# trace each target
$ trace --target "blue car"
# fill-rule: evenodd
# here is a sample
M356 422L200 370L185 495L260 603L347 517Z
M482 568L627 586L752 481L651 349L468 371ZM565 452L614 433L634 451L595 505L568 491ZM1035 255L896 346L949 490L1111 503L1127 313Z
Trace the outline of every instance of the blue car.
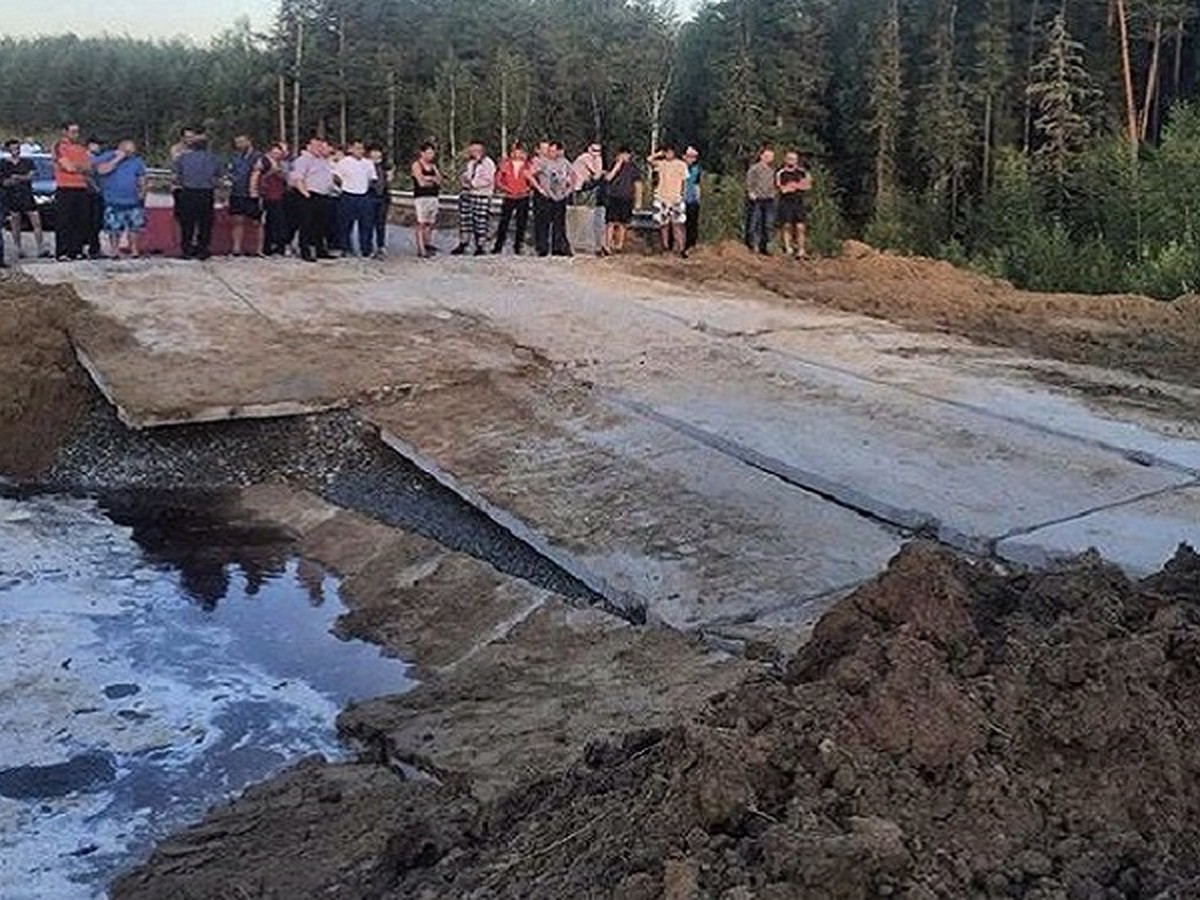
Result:
M32 186L35 204L41 216L44 229L48 230L54 230L54 204L56 189L52 157L49 153L32 154L26 157L33 160L35 167L35 176Z

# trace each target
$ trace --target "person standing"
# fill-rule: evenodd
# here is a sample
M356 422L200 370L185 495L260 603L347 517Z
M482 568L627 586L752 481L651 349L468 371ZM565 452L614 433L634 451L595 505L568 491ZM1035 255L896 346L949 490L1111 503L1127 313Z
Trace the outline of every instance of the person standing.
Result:
M496 187L502 198L502 207L493 250L494 255L501 253L505 244L510 226L515 218L513 249L515 255L522 255L528 220L531 189L527 175L530 164L523 146L519 142L515 142L497 170Z
M799 259L806 255L806 229L807 213L805 195L811 188L811 179L807 170L803 167L799 154L795 152L787 152L785 156L784 166L776 173L776 185L778 193L777 212L785 255Z
M757 161L749 167L746 177L746 194L747 198L745 232L745 241L747 248L769 256L769 244L773 223L777 193L774 165L775 154L772 148L764 145L760 150Z
M361 140L354 140L347 147L347 152L333 168L333 175L341 190L339 200L341 229L338 242L345 255L353 255L352 235L356 232L360 256L367 258L373 256L373 242L375 230L375 192L376 168L375 163L365 157L365 146Z
M185 127L180 129L178 140L169 149L169 160L172 167L181 154L187 150L196 134L196 129ZM181 211L180 196L181 190L177 187L172 187L172 211L174 242L177 246L182 246L182 232L180 216Z
M88 258L97 259L102 258L101 234L104 227L104 202L98 176L95 170L96 163L101 156L109 151L105 145L105 141L95 136L87 138L87 149L92 162L92 168L88 175L89 208L90 216L87 233L86 250Z
M385 160L383 148L380 144L374 143L367 146L367 155L375 170L375 178L373 183L374 257L380 260L386 256L386 235L391 203L391 186L396 172Z
M290 176L292 185L299 194L299 233L300 255L304 261L314 262L318 259L332 259L333 255L330 250L328 237L335 220L335 187L332 168L328 158L330 146L322 139L313 134L293 165Z
M211 256L211 243L214 212L215 187L220 173L219 162L208 146L207 136L202 132L196 132L186 150L177 157L173 165L174 182L179 191L181 238L181 250L183 258L205 260Z
M436 148L432 143L426 142L420 146L418 157L411 164L416 225L414 234L418 257L425 258L432 256L437 250L433 243L433 233L438 217L442 176L436 164Z
M38 257L47 257L51 254L44 247L44 236L42 220L34 198L33 183L36 172L33 160L20 155L21 142L14 138L5 142L5 154L0 160L0 193L3 193L8 221L18 259L23 255L22 216L28 217L34 234L35 252ZM4 228L5 217L0 216L0 231Z
M546 154L532 174L536 202L542 202L542 214L535 222L535 245L538 256L572 256L572 251L566 232L566 208L575 186L573 166L562 155L562 144L556 140L548 143Z
M613 166L604 176L607 183L605 206L605 220L606 224L605 239L602 246L602 254L607 255L624 250L629 225L632 219L637 184L641 179L630 148L622 145L618 150Z
M140 256L139 235L147 227L144 208L147 170L133 140L122 140L115 150L102 152L95 160L104 206L104 230L108 236L110 255L115 258L119 257L122 237L127 239L130 257Z
M684 200L684 186L687 179L688 165L676 156L675 148L671 145L666 145L658 152L648 157L656 179L653 198L654 221L659 226L662 249L667 252L674 246L681 256L686 258L687 252L685 245L686 208Z
M484 246L488 236L491 199L495 190L496 165L486 154L483 142L474 141L468 146L467 159L460 178L459 221L459 244L452 252L452 256L465 253L470 243L474 243L474 255L479 256L485 253Z
M289 242L288 229L285 208L285 199L287 192L287 163L283 146L276 142L269 148L262 161L261 176L259 182L259 192L263 207L264 217L262 252L264 256L283 255Z
M699 151L693 146L688 146L684 152L683 159L687 166L687 177L684 187L684 198L686 217L686 230L684 250L689 251L699 243L699 225L701 190L700 185L702 170L699 161Z
M592 240L597 255L604 255L605 233L605 191L607 183L604 177L605 173L602 144L598 141L592 141L584 152L577 157L573 164L578 204L592 207Z
M56 253L59 260L76 260L83 256L91 220L91 212L88 188L88 175L91 169L91 159L86 146L80 142L80 126L72 121L63 124L60 138L52 148L56 194Z
M255 231L262 217L261 194L261 179L263 168L263 156L256 150L250 136L243 134L235 137L233 143L234 151L229 164L230 193L228 210L231 220L231 252L234 257L243 255L247 224ZM251 246L258 246L261 242L255 238L251 242Z

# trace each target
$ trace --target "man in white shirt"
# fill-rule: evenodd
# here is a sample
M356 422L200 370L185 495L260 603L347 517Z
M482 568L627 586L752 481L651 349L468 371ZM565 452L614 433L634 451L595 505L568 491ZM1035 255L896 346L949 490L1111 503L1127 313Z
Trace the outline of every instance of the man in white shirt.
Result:
M338 214L339 229L338 234L339 244L346 255L353 254L352 233L357 230L359 252L364 257L372 257L375 221L373 193L377 172L374 162L365 157L365 148L362 140L355 140L348 145L347 154L337 162L334 168L334 177L341 189Z
M476 256L484 255L489 229L489 219L491 200L495 190L496 164L487 156L483 142L475 141L469 145L466 163L460 177L459 220L460 242L451 255L462 255L473 240Z

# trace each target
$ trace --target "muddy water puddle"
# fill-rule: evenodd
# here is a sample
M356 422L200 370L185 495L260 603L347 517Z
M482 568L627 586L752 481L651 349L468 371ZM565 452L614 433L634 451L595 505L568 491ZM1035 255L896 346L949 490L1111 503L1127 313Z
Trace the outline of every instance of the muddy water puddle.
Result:
M404 663L384 657L370 644L336 639L329 631L342 609L335 577L295 555L279 534L225 528L194 499L184 506L130 497L106 501L46 496L20 498L0 494L0 898L101 898L111 877L143 856L157 839L200 816L208 807L308 755L345 756L334 730L335 714L349 701L410 688Z

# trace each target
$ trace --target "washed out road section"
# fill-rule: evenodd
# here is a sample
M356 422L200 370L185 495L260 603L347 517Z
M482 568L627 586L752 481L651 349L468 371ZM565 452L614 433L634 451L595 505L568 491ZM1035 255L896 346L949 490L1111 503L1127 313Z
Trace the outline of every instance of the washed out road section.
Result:
M624 275L598 262L496 259L343 263L307 267L271 260L38 267L37 277L71 281L96 313L123 328L124 340L76 338L128 421L143 424L262 413L270 404L353 405L379 426L385 440L609 600L637 614L683 627L743 623L767 616L807 622L816 602L871 576L907 533L918 532L973 551L1006 553L1024 535L1019 561L1045 533L1044 558L1087 550L1088 517L1101 514L1119 532L1123 508L1186 490L1198 480L1200 445L1162 406L1102 405L1053 383L1066 366L941 335L913 334L888 323L735 288L698 292ZM1166 560L1181 536L1167 517L1133 557L1113 543L1115 562L1132 566ZM1190 401L1146 380L1145 391L1185 404ZM1075 520L1084 528L1047 530Z

